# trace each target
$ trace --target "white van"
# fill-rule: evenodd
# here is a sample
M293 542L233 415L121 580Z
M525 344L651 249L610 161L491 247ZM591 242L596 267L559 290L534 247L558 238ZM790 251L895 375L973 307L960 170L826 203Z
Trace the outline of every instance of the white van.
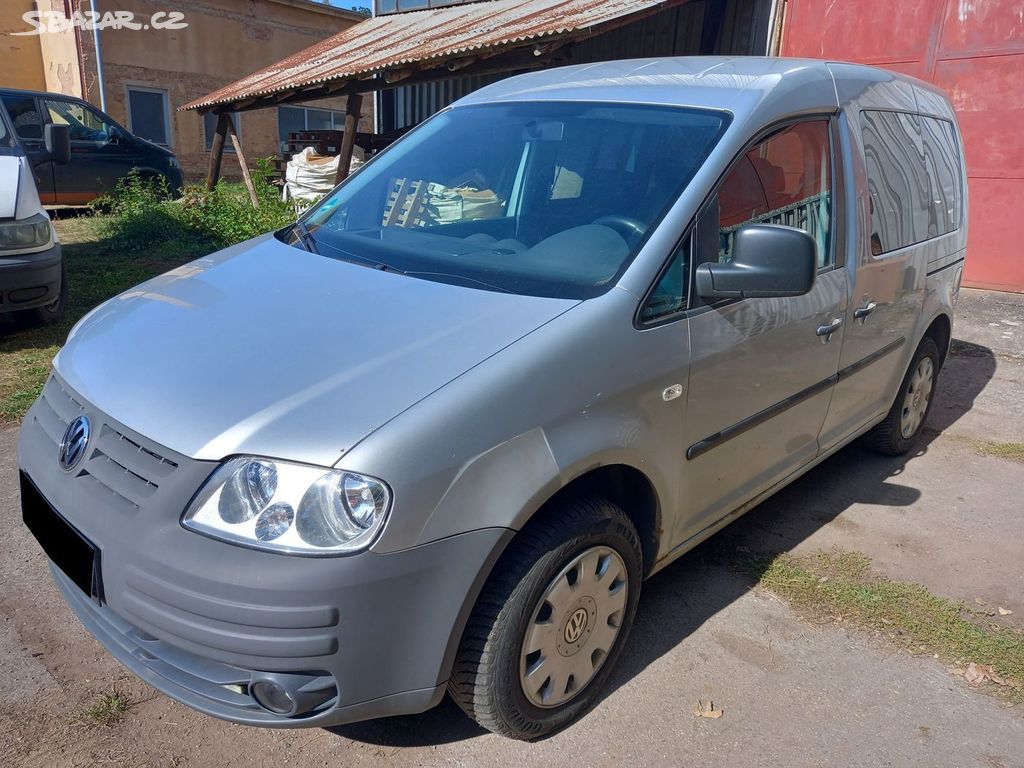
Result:
M62 319L67 299L67 285L61 249L56 232L47 213L42 207L29 160L17 141L13 129L0 109L0 313L12 312L19 325L52 324ZM67 163L70 156L70 139L66 126L49 125L46 132L45 150L55 164Z

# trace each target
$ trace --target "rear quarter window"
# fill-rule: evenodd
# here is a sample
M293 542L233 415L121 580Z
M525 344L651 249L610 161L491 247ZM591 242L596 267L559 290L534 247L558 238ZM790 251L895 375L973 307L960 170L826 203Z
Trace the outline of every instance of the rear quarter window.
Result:
M948 121L909 113L889 111L863 111L860 117L868 185L871 228L870 243L871 254L877 256L937 237L959 229L962 217L962 185L958 145L954 125Z
M37 103L34 97L17 94L10 94L3 97L3 101L18 137L28 141L41 141L43 137L42 119L38 109Z
M962 214L962 186L960 156L954 125L948 121L930 117L921 117L924 160L930 184L928 231L930 238L960 229Z

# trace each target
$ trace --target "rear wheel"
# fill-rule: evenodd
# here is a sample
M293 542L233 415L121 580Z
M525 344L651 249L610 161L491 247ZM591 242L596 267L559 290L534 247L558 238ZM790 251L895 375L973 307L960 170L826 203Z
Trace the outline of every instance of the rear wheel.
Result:
M865 442L874 450L889 455L902 455L910 451L919 437L931 408L935 385L939 369L939 350L933 339L926 337L921 342L911 362L896 398L886 418L865 435Z
M461 708L482 726L494 732L517 739L534 739L569 724L592 706L619 656L635 614L641 582L641 554L635 528L620 508L602 498L566 502L520 532L494 570L471 615L454 666L448 691Z

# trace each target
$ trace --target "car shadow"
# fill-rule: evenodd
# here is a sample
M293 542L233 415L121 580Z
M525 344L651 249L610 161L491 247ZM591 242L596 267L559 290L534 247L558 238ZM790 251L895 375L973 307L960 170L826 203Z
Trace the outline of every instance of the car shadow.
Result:
M759 574L737 566L737 548L759 556L758 561L789 551L855 504L864 503L897 507L913 505L921 496L921 490L899 482L907 463L926 453L934 440L972 408L975 399L993 377L997 360L989 348L956 340L951 357L941 373L935 400L923 435L913 453L898 458L879 455L854 442L649 579L644 585L637 616L625 649L602 697L607 697L681 643L711 617L751 590ZM398 747L435 745L468 739L487 733L468 718L447 696L441 705L423 714L382 719L331 728L331 732L349 739L384 746Z

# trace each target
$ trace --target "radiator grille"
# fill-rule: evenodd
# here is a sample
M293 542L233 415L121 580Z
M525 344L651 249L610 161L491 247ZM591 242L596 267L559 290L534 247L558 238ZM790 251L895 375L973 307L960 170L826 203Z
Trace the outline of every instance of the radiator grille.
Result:
M93 430L93 435L85 460L75 471L75 478L84 483L90 483L109 496L114 505L138 510L178 468L178 464L166 456L160 447L126 434L99 413L89 412ZM43 390L40 406L35 412L35 418L42 429L53 442L56 457L64 433L69 423L80 414L87 412L81 401L52 374Z

